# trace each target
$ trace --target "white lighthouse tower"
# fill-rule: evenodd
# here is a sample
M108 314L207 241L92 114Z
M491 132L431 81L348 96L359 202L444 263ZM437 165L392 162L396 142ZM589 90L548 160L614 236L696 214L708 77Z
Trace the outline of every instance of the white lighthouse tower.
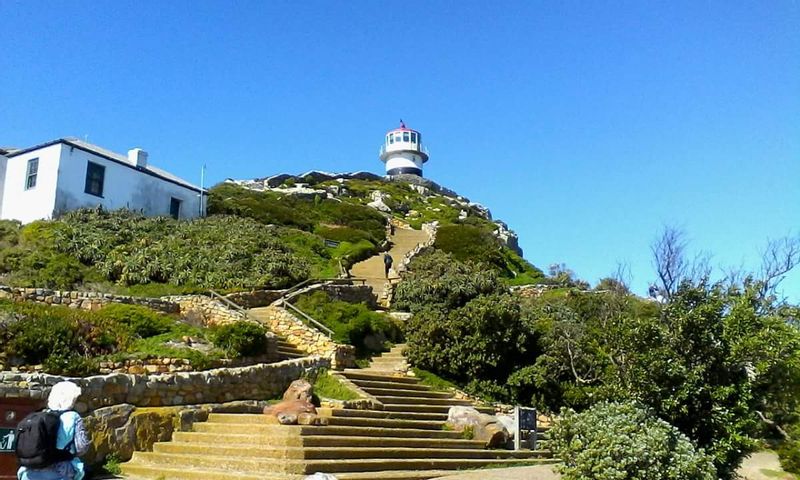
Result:
M411 174L411 175L423 176L422 165L428 161L428 152L423 146L420 132L407 128L401 119L400 127L387 132L384 142L380 149L380 159L385 163L387 175Z

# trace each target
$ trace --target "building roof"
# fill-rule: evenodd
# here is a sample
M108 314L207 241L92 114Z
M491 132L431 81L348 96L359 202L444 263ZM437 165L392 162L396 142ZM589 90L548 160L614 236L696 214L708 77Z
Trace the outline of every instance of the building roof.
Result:
M148 164L144 167L137 167L129 162L126 155L119 154L90 143L74 138L69 137L55 140L31 147L12 151L5 155L9 158L38 150L57 144L64 144L96 155L112 161L132 169L184 187L198 192L198 193L207 191L189 182L166 171Z

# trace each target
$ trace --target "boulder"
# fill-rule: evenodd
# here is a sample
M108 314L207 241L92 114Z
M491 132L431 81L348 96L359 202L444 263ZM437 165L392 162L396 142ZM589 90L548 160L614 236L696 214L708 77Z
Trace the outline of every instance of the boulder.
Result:
M471 428L473 432L473 439L485 442L487 448L495 448L505 446L508 442L510 436L508 431L502 423L494 416L480 413L474 407L454 406L449 409L448 416L447 425L455 431L463 431L466 429Z
M271 418L275 419L277 423L285 425L294 425L298 424L307 425L319 425L323 424L322 420L317 416L317 410L313 403L313 386L306 380L301 379L293 381L284 394L282 401L272 406L266 406L263 410L263 414Z

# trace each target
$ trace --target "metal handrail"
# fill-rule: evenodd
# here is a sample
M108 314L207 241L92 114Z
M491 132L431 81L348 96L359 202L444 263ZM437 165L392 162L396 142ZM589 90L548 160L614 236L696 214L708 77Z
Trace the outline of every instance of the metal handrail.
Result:
M248 314L246 309L239 305L217 292L213 290L208 290L211 296L221 301L238 312L242 314L246 318L248 318Z
M284 300L282 305L285 309L287 307L297 313L310 322L317 328L321 330L325 333L330 337L333 337L334 333L332 330L313 318L290 303L289 303Z

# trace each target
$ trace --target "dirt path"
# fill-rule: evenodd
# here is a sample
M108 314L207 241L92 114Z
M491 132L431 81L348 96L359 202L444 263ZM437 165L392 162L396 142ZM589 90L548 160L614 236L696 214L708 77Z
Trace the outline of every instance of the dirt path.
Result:
M796 480L794 475L784 472L780 465L778 457L776 453L771 451L761 451L753 454L746 458L738 471L744 480Z

